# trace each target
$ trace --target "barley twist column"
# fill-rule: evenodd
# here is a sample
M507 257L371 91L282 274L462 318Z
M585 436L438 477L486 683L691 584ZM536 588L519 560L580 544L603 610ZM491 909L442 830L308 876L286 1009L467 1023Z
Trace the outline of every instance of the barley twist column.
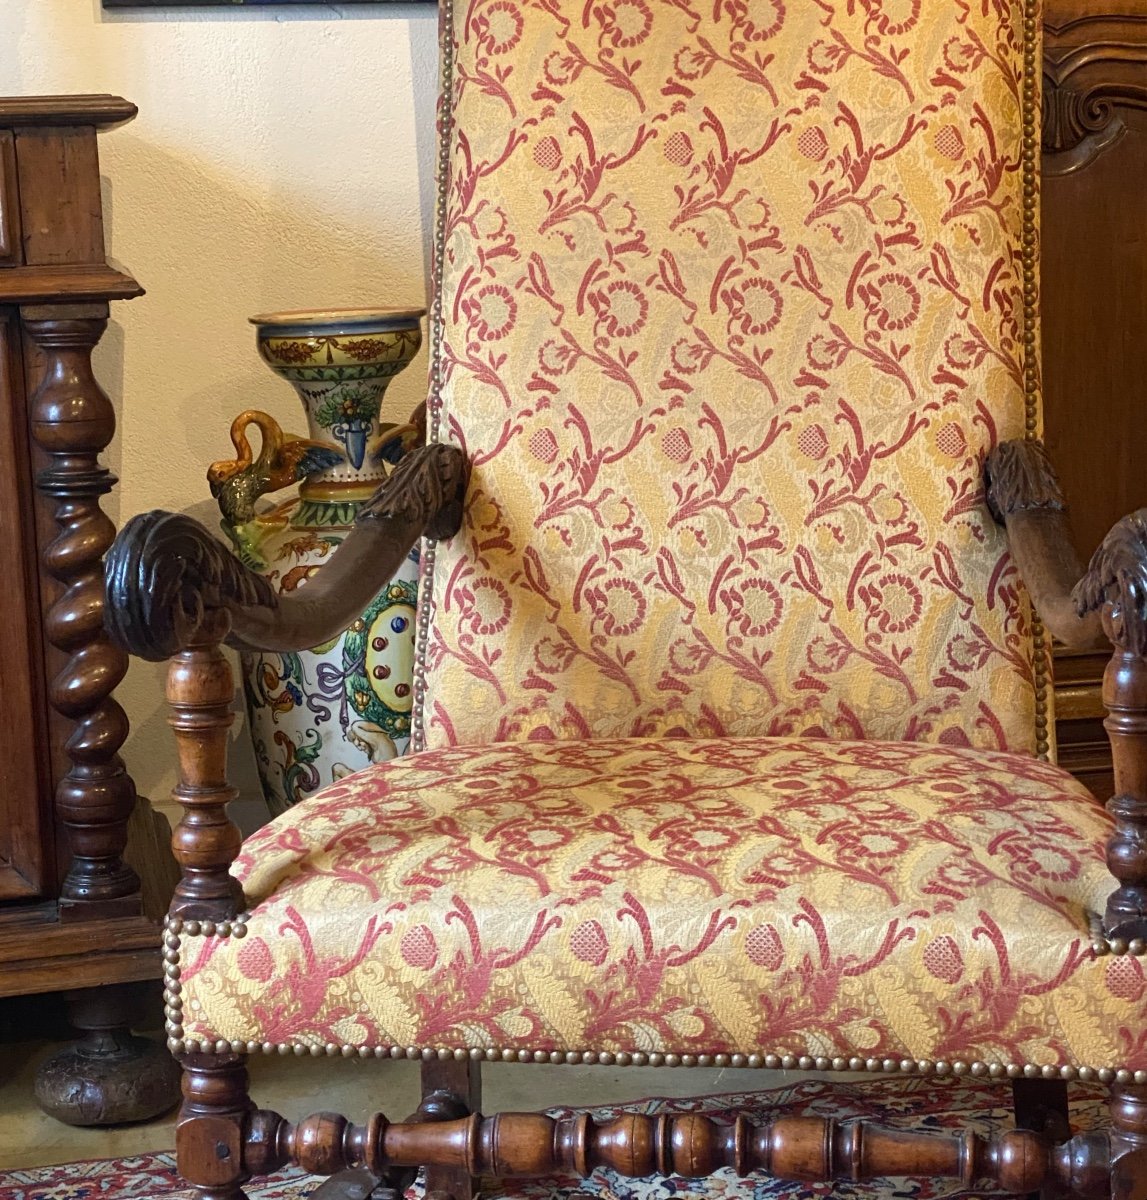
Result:
M44 567L63 587L44 615L48 642L67 657L49 687L49 701L56 712L75 726L64 745L69 765L56 790L56 808L66 828L73 857L60 893L61 920L134 914L140 911L139 879L122 858L136 793L118 753L128 733L127 716L111 694L126 673L127 657L104 633L102 560L116 533L113 524L100 508L100 499L117 481L99 460L114 434L115 418L111 403L92 374L91 353L107 326L107 304L27 307L22 313L27 331L43 355L41 381L32 399L31 432L49 462L36 476L39 491L56 502L54 518L60 530L43 552Z

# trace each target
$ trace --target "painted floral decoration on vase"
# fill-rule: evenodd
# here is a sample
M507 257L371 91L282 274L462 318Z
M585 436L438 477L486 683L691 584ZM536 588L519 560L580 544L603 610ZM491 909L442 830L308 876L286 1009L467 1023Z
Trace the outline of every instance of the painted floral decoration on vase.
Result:
M420 309L377 309L276 313L253 317L260 354L275 373L292 384L302 401L308 424L308 437L286 434L269 414L250 409L237 416L230 430L237 457L212 464L207 477L222 514L222 525L241 560L286 593L302 586L350 531L359 509L405 452L425 439L420 419L402 426L380 424L380 405L389 381L411 361L421 345ZM344 635L305 652L244 654L242 671L249 727L266 802L276 815L314 791L371 764L403 754L409 745L418 560L416 550ZM256 509L261 497L298 483L298 494L269 508ZM260 433L257 455L249 439L252 426Z

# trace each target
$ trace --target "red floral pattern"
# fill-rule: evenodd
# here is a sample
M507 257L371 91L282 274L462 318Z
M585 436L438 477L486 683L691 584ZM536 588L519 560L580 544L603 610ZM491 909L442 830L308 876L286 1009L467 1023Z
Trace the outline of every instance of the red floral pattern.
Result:
M784 1053L1147 1069L1147 984L1139 958L1096 958L1090 946L1089 914L1101 909L1112 886L1102 855L1111 819L1067 773L1026 756L934 746L793 738L509 743L429 751L367 770L298 805L248 841L238 865L252 909L245 938L193 937L183 941L182 983L184 1036L212 1041L696 1053Z
M983 499L979 465L995 440L1024 433L1025 409L1021 147L1022 9L1015 0L920 7L919 0L725 0L705 8L687 0L474 0L445 7L454 70L443 105L444 167L432 408L435 437L464 445L474 466L464 531L426 556L427 682L419 688L416 746L549 737L811 734L1030 750L1035 747L1032 631L1027 600Z

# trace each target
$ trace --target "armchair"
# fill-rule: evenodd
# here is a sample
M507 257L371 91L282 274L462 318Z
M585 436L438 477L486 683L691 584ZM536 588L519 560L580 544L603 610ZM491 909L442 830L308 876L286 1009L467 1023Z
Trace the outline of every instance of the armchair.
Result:
M172 661L168 683L185 815L174 837L183 873L166 928L168 1036L185 1072L179 1167L203 1200L238 1200L245 1181L291 1160L320 1175L363 1167L379 1178L426 1166L428 1192L468 1198L478 1177L617 1170L702 1176L723 1165L801 1179L930 1173L1016 1192L1142 1198L1147 1188L1147 616L1143 523L1131 517L1112 532L1086 574L1063 547L1066 510L1039 442L1037 6L926 1L668 1L445 0L428 444L399 467L329 563L300 592L277 596L186 517L152 512L128 523L107 560L111 632L135 654ZM227 817L226 742L234 686L219 644L298 649L337 633L424 531L412 756L363 771L304 801L243 844ZM752 1066L986 1077L1017 1086L1017 1128L988 1141L791 1117L721 1129L699 1114L608 1122L477 1112L481 1062ZM409 1122L318 1113L295 1124L249 1100L244 1060L253 1053L421 1059L425 1099ZM1062 638L1114 643L1107 694L1119 792L1109 813L1053 762L1046 627ZM1111 1132L1057 1143L1067 1080L1111 1084Z

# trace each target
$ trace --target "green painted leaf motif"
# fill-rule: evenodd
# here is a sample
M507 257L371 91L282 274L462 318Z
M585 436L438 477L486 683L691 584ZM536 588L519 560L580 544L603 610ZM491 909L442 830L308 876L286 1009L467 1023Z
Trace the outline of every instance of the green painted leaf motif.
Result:
M316 410L315 418L319 424L329 428L341 422L358 420L372 422L377 415L380 399L378 388L358 386L345 386L331 393Z
M312 743L303 742L295 747L295 762L302 764L309 764L316 761L321 751L323 742L321 734L316 729L307 729L304 738L314 738Z

